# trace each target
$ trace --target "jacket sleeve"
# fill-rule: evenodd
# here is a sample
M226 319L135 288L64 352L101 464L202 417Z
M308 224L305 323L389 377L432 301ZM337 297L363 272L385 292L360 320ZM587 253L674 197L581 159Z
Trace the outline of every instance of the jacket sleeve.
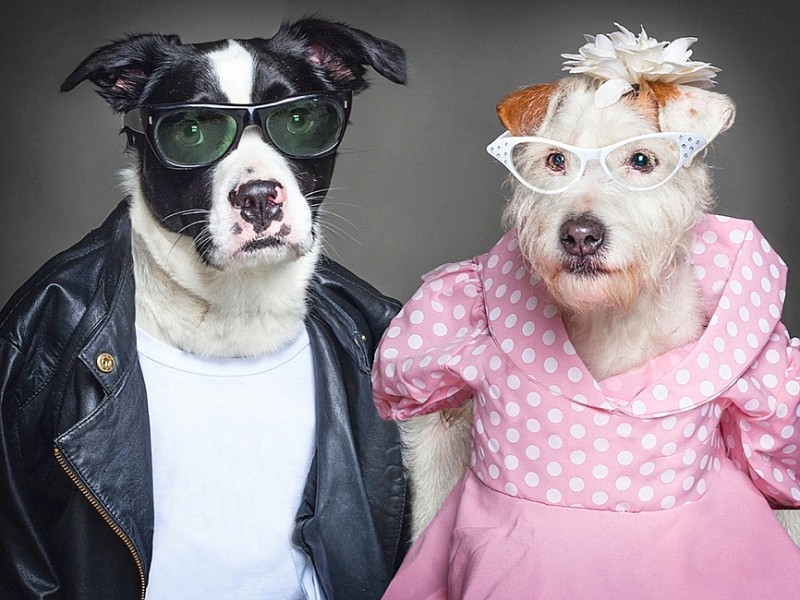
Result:
M0 389L0 533L0 598L29 599L50 599L60 598L59 585L41 529L35 521L36 513L26 478L26 466L23 457L19 428L19 413L21 409L17 395L15 383L23 368L23 356L19 349L6 339L0 339L0 364L2 383Z
M721 425L729 456L739 468L747 473L756 486L775 507L800 507L800 484L798 480L798 464L800 460L800 339L791 338L783 325L779 324L759 357L739 379L729 393L733 404L722 414Z

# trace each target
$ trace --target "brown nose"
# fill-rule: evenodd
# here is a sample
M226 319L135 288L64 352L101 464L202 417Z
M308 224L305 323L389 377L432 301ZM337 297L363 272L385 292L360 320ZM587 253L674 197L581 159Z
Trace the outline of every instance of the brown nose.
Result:
M604 225L596 218L589 214L582 214L569 219L562 224L560 232L560 241L562 246L569 255L584 257L594 255L603 245L606 231Z
M235 208L240 210L242 218L253 226L257 233L266 229L274 221L279 221L283 219L283 207L286 197L283 187L277 180L252 180L242 184L229 193L229 202Z

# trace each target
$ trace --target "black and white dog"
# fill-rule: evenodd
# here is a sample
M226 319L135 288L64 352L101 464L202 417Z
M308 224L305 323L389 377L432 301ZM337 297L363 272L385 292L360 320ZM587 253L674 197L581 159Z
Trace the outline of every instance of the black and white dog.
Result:
M0 597L95 597L136 598L187 595L215 597L250 597L379 598L404 555L408 539L408 497L397 428L379 419L373 405L370 368L376 342L400 305L322 254L320 207L330 187L337 150L348 124L353 95L367 88L367 66L395 83L406 83L405 53L399 46L343 24L313 17L282 26L273 38L184 44L175 36L137 34L94 50L61 85L66 92L88 79L123 120L129 162L122 175L127 198L93 233L52 259L21 287L0 314ZM159 360L142 350L146 343L157 350Z
M306 310L306 287L320 252L321 240L315 223L333 174L336 147L345 131L353 94L366 89L365 64L395 83L406 83L405 53L398 46L349 27L317 19L306 19L284 27L272 38L183 45L176 36L140 35L96 50L63 82L62 91L68 91L88 78L116 112L124 113L132 159L123 180L131 199L131 216L134 236L137 324L171 345L196 354L218 356L253 356L281 347L297 332ZM263 105L258 114L243 108L239 115L217 113L212 105ZM287 128L308 128L303 140L288 139ZM167 112L141 112L141 105L167 105ZM176 113L174 104L211 105L205 109L192 106Z

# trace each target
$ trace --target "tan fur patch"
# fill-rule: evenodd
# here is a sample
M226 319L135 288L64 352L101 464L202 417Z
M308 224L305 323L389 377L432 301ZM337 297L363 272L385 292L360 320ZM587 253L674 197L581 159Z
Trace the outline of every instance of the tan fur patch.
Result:
M505 97L497 106L498 117L505 128L509 130L513 136L525 135L533 131L542 121L546 115L550 99L559 84L554 83L529 86L513 92Z

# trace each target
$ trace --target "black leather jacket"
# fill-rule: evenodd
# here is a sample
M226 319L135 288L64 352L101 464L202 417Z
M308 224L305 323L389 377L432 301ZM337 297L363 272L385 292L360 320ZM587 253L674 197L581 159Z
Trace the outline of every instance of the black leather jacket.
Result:
M97 230L47 263L10 300L0 317L0 598L136 600L144 597L150 563L153 532L152 478L147 400L136 348L134 322L134 286L127 205L123 202ZM371 402L370 370L374 345L399 306L332 261L323 258L310 290L310 312L306 322L315 361L318 417L316 452L297 514L293 540L309 555L329 599L378 598L402 559L407 541L408 493L401 462L399 435L394 425L380 420Z

